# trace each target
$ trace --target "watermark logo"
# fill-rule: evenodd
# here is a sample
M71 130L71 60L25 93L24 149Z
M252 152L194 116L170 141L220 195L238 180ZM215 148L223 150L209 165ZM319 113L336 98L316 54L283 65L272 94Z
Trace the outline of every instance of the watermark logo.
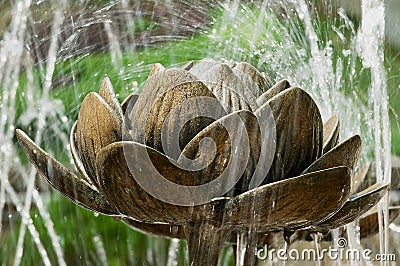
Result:
M344 248L348 245L347 240L348 239L343 238L339 238L336 240L336 244L338 248Z
M266 245L256 251L255 255L260 260L269 260L273 261L277 260L284 261L317 261L330 260L335 261L339 260L350 261L396 261L396 254L373 254L372 250L368 249L360 249L348 247L347 239L343 238L338 238L334 247L330 246L327 248L323 248L319 250L309 248L305 248L300 250L295 248L285 249L280 249L270 248Z

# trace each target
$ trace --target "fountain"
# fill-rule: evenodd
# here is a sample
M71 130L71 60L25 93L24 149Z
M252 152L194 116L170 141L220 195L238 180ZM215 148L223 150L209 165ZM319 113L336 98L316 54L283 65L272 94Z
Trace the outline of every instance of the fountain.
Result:
M132 92L139 92L152 64L160 61L165 65L178 65L205 57L221 60L229 64L233 61L247 61L268 74L274 80L285 78L302 87L313 97L325 122L333 113L341 116L341 141L357 133L362 136L364 147L360 157L361 165L369 160L375 160L377 182L390 183L390 140L385 71L383 67L383 20L375 20L376 14L383 14L384 7L381 1L363 1L363 17L358 27L347 16L342 8L331 9L334 18L326 18L327 26L320 16L326 11L315 12L319 7L300 1L288 1L285 11L277 3L261 2L257 4L245 4L238 1L204 4L195 9L182 3L176 4L156 2L133 4L123 1L111 4L92 4L88 1L75 5L66 1L53 4L43 2L17 1L8 8L14 11L9 24L3 32L0 51L2 99L2 166L0 202L1 233L7 244L0 252L1 261L16 265L26 262L41 261L44 265L94 262L113 265L114 253L123 253L123 263L140 264L145 262L155 265L174 265L186 257L183 242L147 238L120 223L78 209L53 194L47 193L45 187L38 192L35 170L28 165L15 144L14 132L17 127L24 129L39 144L66 164L71 163L67 153L62 151L68 149L68 133L78 113L78 107L89 90L96 90L102 77L108 74L121 100ZM389 238L388 197L378 204L379 237L378 252L393 253L394 240ZM349 245L360 248L357 222L346 225ZM79 222L97 220L96 229L74 229ZM232 262L231 250L225 249L220 263L227 265ZM180 229L172 225L167 231L178 234ZM25 184L18 191L14 179ZM146 249L140 248L140 241L147 243ZM68 226L61 227L60 216ZM11 203L14 210L5 209ZM74 245L81 248L70 248Z

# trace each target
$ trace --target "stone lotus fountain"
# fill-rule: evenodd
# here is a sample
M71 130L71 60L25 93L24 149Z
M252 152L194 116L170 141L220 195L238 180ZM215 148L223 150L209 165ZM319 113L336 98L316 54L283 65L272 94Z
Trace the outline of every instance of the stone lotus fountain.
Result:
M237 234L248 232L247 253L251 255L257 245L264 241L266 233L283 231L286 237L299 230L324 233L353 221L373 207L387 191L388 185L378 183L368 187L361 186L367 171L354 173L361 147L361 137L355 135L339 143L339 118L335 115L323 124L318 107L308 93L284 80L272 86L268 77L247 63L221 64L210 59L189 63L181 68L165 68L159 64L154 65L140 95L130 95L120 106L108 77L103 80L99 93L89 93L82 103L78 119L71 130L70 148L78 173L71 171L36 145L24 132L17 130L18 140L30 160L50 185L76 204L93 211L114 217L141 231L167 237L187 239L190 265L217 265L223 244L235 242ZM191 189L210 183L214 186L195 195ZM205 109L215 113L213 119L199 114ZM169 145L177 145L181 150L169 150ZM218 183L219 177L225 174L228 178ZM196 101L205 97L212 102ZM162 133L172 132L165 138ZM187 162L195 162L195 168ZM161 185L174 183L171 187Z

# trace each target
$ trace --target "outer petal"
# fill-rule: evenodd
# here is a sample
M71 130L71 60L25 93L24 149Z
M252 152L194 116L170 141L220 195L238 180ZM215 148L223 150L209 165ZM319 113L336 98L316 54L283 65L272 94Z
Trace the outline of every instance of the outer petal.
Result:
M159 63L155 63L155 65L154 63L149 73L149 76L153 75L165 69L165 67L163 65Z
M19 142L24 151L38 171L46 180L50 185L70 200L75 203L90 210L108 215L118 215L115 209L103 196L84 181L75 176L71 171L49 155L40 148L21 130L17 130L16 134Z
M355 135L344 141L328 152L321 157L308 167L303 173L308 173L328 168L339 166L347 166L353 172L356 164L358 160L359 155L361 151L361 139L359 135Z
M122 110L111 83L108 77L105 77L102 82L99 92L99 94L107 103L114 111L116 116L118 117L122 117Z
M81 106L77 122L75 140L76 138L76 146L81 160L88 175L91 179L93 184L98 184L96 176L96 168L95 163L96 157L100 149L111 143L121 140L122 121L122 117L116 115L116 113L104 99L96 93L90 92L85 98Z
M363 238L371 236L378 233L379 231L379 227L378 214L379 213L375 212L373 213L361 218L359 222L360 230L360 237ZM400 214L400 206L393 206L389 207L389 223L391 223L395 221L398 217Z
M141 222L152 223L159 223L182 224L188 222L192 222L198 219L214 219L216 215L220 215L222 209L227 199L218 199L207 204L192 206L181 206L167 203L149 194L149 192L141 187L141 185L149 186L153 193L160 193L167 197L173 197L182 192L176 184L185 184L190 183L193 179L190 172L180 169L170 162L171 159L166 157L157 151L151 148L135 142L117 142L106 147L102 150L97 158L97 168L100 180L101 189L108 200L112 201L120 213L126 216ZM189 191L184 200L189 200L198 195L191 195ZM172 190L162 183L168 183L168 181L173 182ZM146 159L147 155L150 160L150 164ZM140 186L137 180L142 181ZM158 175L162 175L160 179Z
M391 163L392 167L391 172L391 190L400 190L400 158L397 156L392 156L391 159Z
M375 184L369 188L351 197L343 206L340 210L327 220L323 222L316 227L320 228L329 229L333 229L342 226L351 222L357 219L375 205L384 195L388 189L388 185Z
M339 119L337 115L334 115L326 121L323 126L323 153L325 153L332 149L332 148L336 146L339 138L339 132L340 124Z
M274 115L276 127L276 149L274 161L264 183L274 182L299 175L302 171L319 157L322 151L322 122L319 110L312 98L303 90L297 87L293 87L280 93L268 101Z
M226 207L226 214L224 222L227 225L247 227L251 226L259 230L271 231L272 230L279 230L287 228L299 228L309 226L317 223L336 212L340 209L347 199L351 188L351 179L350 172L347 167L337 167L300 176L280 181L262 186L242 194L233 199Z
M265 92L262 95L258 96L257 101L256 99L258 105L260 106L267 102L268 101L281 92L289 88L290 88L290 82L285 79L280 81L274 85Z
M391 177L391 181L390 190L394 193L399 193L400 191L400 161L398 163L397 160L399 160L396 156L392 156L391 161L392 159ZM368 187L371 183L370 182L377 182L376 170L376 166L375 162L371 162L370 166L366 175L366 180L363 182L358 190L362 190L368 188ZM400 199L395 201L400 201Z

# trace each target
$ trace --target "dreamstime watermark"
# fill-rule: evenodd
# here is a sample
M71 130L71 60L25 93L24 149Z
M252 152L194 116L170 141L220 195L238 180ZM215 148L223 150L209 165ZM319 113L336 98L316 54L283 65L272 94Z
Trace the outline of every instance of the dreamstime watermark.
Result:
M270 248L266 245L256 251L255 255L260 260L267 260L274 261L276 260L285 261L289 260L294 261L317 261L330 260L337 261L335 260L356 261L396 261L396 254L373 254L372 250L368 249L363 249L349 248L346 238L337 238L335 247L330 246L327 248L323 248L318 251L316 249L306 248L300 250L295 248L285 249L278 249Z

